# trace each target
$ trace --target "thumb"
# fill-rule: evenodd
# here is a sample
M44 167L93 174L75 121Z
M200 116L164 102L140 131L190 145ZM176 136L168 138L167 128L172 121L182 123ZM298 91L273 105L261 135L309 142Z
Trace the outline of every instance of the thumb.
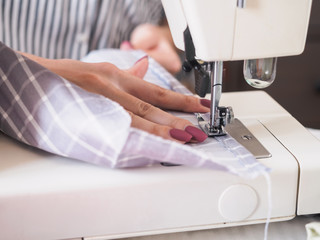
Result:
M137 77L142 78L144 77L148 69L149 64L148 57L147 55L138 60L131 68L127 70L129 73Z

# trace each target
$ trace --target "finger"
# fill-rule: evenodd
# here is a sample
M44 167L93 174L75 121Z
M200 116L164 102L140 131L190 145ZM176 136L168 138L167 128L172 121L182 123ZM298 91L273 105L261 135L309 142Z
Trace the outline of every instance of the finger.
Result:
M158 136L162 137L162 138L171 140L183 143L189 142L192 138L192 135L180 129L177 129L162 125L157 124L149 121L136 115L131 112L129 112L130 115L132 120L131 125L131 126L145 131Z
M163 41L159 41L158 45L155 47L151 49L146 49L145 52L163 66L168 71L173 74L174 74L178 73L181 69L182 64L180 59L176 51L169 42L162 40Z
M110 95L108 90L108 93L104 95L113 100L117 102L127 110L133 113L138 116L155 123L172 127L184 130L188 126L193 124L190 121L176 117L162 110L161 109L141 100L121 90L115 89L116 92Z
M136 62L131 68L127 70L128 73L142 79L145 75L148 69L149 65L148 57L146 54L145 56L141 58L137 61Z
M208 103L208 100L202 99L196 98L198 97L190 96L186 95L162 88L154 84L145 81L141 81L137 80L128 81L124 82L123 89L130 94L144 101L161 108L165 109L181 111L186 112L206 112L210 111L210 103Z
M130 38L130 42L135 49L144 49L142 50L150 49L154 48L157 44L161 36L159 33L159 28L160 27L149 24L142 24L135 28L131 34Z
M113 73L111 77L113 83L118 87L133 96L158 107L166 109L187 112L206 112L210 111L210 103L208 100L202 99L192 96L186 95L162 88L157 85L144 81L139 77L135 75L141 76L145 73L148 63L147 56L136 63L137 66L128 71L122 71L114 66L107 65L110 69L112 66L112 69L108 71ZM109 89L108 87L100 89Z
M135 49L141 49L154 59L168 71L173 74L174 74L180 71L182 66L181 61L175 49L169 43L164 40L157 40L157 43L153 40L149 41L148 40L148 44L141 45L135 41L133 44Z
M204 132L197 128L189 121L185 119L179 118L170 114L139 99L124 92L120 91L119 93L114 95L116 101L120 104L126 109L131 112L136 116L158 125L161 125L173 128L182 130L186 132L192 136L192 140L199 142L203 142L207 137L207 136ZM175 132L169 132L171 133L180 135L179 131L175 130Z
M156 26L149 24L143 24L138 27L132 32L130 42L134 49L140 49L144 51L153 58L171 73L176 73L180 71L181 67L181 62L176 50L173 45L173 43L170 43L169 38L171 39L171 36L169 32L167 33L162 27ZM168 38L165 36L169 34Z

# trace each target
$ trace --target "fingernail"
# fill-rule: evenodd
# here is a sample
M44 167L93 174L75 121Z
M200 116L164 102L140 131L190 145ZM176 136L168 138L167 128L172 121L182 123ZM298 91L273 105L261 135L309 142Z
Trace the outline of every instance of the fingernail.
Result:
M189 142L191 140L192 136L192 135L183 130L177 129L171 129L169 132L171 137L177 140L185 142Z
M211 101L207 99L201 99L200 101L201 105L206 106L204 107L210 108L211 106Z
M149 55L146 55L136 61L135 64L136 64L142 60L149 57L147 56Z
M187 126L185 129L185 131L193 136L193 140L194 139L199 142L202 142L207 139L207 135L201 130L193 126Z

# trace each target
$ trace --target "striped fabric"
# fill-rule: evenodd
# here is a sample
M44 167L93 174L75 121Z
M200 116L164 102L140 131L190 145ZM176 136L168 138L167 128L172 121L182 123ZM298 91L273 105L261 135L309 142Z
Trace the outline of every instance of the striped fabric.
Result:
M230 172L245 177L255 177L268 171L266 167L259 163L247 150L228 135L218 139L210 138L201 143L184 145L158 137L143 131L130 127L130 118L126 111L116 103L99 95L90 93L63 79L32 61L16 53L0 42L0 56L6 56L0 58L0 130L12 137L27 144L55 154L113 168L149 166L160 162L164 162L196 167L201 167ZM145 53L138 51L123 51L112 49L110 50L101 50L88 55L84 60L92 62L101 60L112 62L121 68L128 68ZM151 58L149 68L145 80L154 82L166 88L187 93L189 92L162 67ZM180 117L184 117L197 124L195 115L178 113Z
M8 46L16 50L29 53L48 58L66 58L79 59L84 56L90 51L94 49L109 48L118 48L123 40L128 40L132 31L137 25L147 22L157 24L162 20L163 12L160 0L0 0L0 40Z

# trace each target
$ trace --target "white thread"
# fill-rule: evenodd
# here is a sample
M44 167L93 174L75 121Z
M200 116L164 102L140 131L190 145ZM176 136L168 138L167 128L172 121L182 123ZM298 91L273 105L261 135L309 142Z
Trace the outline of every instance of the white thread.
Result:
M271 219L272 207L272 187L270 175L268 172L263 172L263 174L266 180L267 186L268 192L267 190L268 200L268 209L266 222L264 232L264 240L267 240L268 236L268 232L269 224Z

